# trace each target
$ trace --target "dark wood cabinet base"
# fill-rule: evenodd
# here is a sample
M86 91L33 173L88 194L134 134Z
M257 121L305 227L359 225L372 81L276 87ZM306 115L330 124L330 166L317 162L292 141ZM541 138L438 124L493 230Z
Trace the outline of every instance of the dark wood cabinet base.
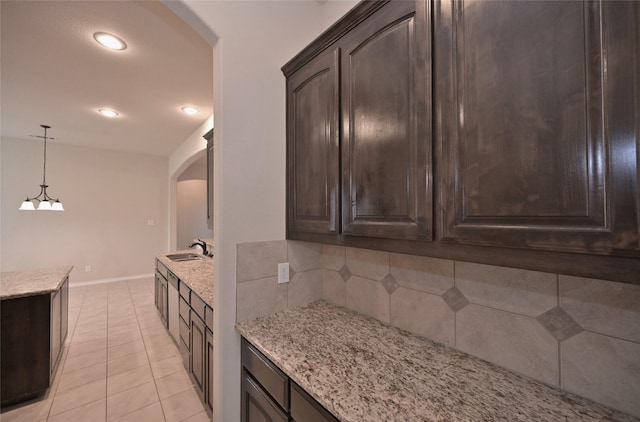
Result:
M57 292L2 300L0 307L0 363L0 395L2 408L26 401L44 394L50 386L58 366L67 334L68 306L68 282L67 280Z

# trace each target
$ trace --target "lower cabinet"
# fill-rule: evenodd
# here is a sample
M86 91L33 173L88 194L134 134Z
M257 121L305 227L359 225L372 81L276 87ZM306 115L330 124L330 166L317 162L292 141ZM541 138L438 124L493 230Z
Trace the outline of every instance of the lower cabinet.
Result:
M52 382L60 360L68 329L68 294L69 282L68 277L58 290L52 293L6 299L1 301L0 310L0 360L1 364L0 373L0 408L28 400L46 392Z
M299 386L244 338L242 338L241 349L242 372L241 377L241 422L270 422L285 421L308 422L339 422L336 418Z
M158 271L156 271L155 278L155 298L156 306L159 312L165 328L168 328L168 282L166 278Z
M208 411L212 413L213 407L213 309L208 305L183 281L157 260L156 265L156 281L155 288L156 306L165 325L178 347L183 361L183 365L190 375L197 392Z

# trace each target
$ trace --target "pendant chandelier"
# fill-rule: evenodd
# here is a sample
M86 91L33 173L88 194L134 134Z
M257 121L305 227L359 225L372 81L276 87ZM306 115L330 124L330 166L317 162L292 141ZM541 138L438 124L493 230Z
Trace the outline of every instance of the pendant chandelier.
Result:
M64 211L62 204L59 200L51 198L47 193L48 186L46 183L46 151L47 139L54 139L56 138L47 137L47 130L51 127L47 125L40 125L44 130L44 136L35 136L44 139L44 144L43 179L42 183L40 186L41 189L39 194L32 198L27 197L27 198L20 206L19 210L35 210L34 201L38 201L38 205L37 210Z

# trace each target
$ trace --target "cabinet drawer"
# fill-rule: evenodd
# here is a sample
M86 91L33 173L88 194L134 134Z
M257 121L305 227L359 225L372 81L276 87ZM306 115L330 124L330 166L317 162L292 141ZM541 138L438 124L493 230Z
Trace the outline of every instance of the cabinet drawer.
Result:
M282 408L287 409L289 400L288 385L288 378L281 370L276 367L263 355L248 342L243 337L242 342L242 364L251 375L261 384L264 389Z
M273 402L269 396L254 379L243 370L242 384L241 413L241 421L246 422L258 421L285 422L289 420L286 414Z
M190 321L190 307L187 301L185 301L181 296L179 304L179 313L181 318L185 321Z
M190 300L191 290L186 284L187 283L181 282L183 283L179 283L179 290L180 296L184 297L188 304Z
M199 316L201 320L205 320L205 302L196 295L198 294L192 294L191 297L191 307L194 312Z
M205 311L205 321L206 325L209 329L213 330L213 309L208 306L206 306Z
M190 355L188 347L183 341L179 341L179 349L181 356L183 365L188 372L189 370L189 365Z
M190 341L190 329L189 324L184 321L185 320L180 319L180 324L179 329L181 341L180 347L184 346L188 352L189 349Z
M168 271L167 267L158 260L156 260L156 267L158 272L166 279L169 271Z
M179 287L179 278L170 271L168 271L167 274L167 278L168 282L174 286L177 290Z
M293 420L297 422L338 422L338 420L314 399L310 396L300 387L292 381L291 384L291 412L290 414Z

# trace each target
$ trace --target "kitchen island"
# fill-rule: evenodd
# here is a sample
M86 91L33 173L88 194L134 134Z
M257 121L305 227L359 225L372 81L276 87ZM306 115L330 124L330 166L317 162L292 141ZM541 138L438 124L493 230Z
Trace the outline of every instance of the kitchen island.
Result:
M305 307L292 309L236 324L240 334L290 379L293 392L295 383L340 421L477 421L482 420L535 421L638 421L638 419L501 368L482 360L382 323L347 309L319 301Z
M62 352L68 329L68 297L69 275L73 266L58 267L12 272L2 272L0 278L0 300L1 326L0 337L1 349L0 353L1 405L3 407L30 399L44 393L50 386L55 374Z

